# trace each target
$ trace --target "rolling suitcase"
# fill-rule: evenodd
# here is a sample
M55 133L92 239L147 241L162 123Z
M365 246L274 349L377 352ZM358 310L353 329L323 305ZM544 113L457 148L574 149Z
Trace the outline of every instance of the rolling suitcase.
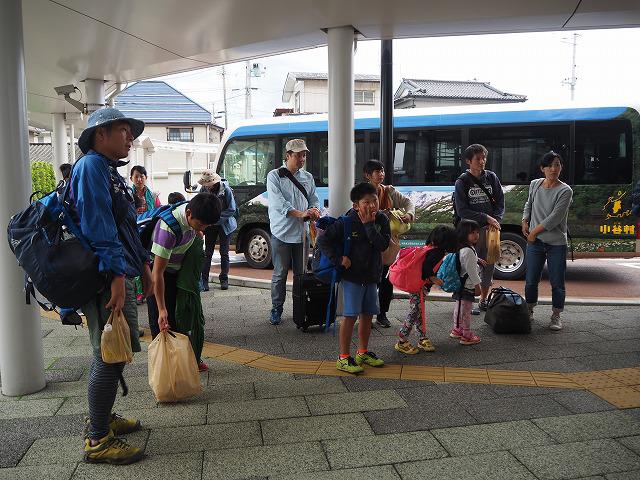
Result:
M330 286L325 284L313 275L311 270L307 238L305 233L303 239L303 274L294 276L292 293L293 303L293 318L297 328L305 332L311 326L318 326L322 328L325 326L326 318L326 311L328 307L330 295ZM335 302L333 302L331 318L335 318Z

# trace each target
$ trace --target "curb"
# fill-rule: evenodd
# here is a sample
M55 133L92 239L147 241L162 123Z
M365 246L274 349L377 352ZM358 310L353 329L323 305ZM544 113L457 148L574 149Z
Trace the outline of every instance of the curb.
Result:
M599 297L584 298L572 297L566 297L565 305L583 306L596 305L619 306L640 306L640 299L630 298L622 298L614 299ZM233 275L229 275L228 280L230 285L252 288L256 288L270 290L272 281ZM434 301L454 302L450 295L445 293L439 294L430 293L424 299ZM394 290L394 299L408 299L410 294L400 291ZM551 297L539 297L538 305L551 305ZM209 275L209 283L219 284L218 273ZM292 283L287 281L287 291L291 292L292 288Z

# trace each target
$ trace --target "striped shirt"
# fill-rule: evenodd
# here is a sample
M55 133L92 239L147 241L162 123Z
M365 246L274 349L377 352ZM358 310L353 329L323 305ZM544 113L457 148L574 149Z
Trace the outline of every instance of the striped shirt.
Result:
M181 228L182 234L182 238L180 242L176 244L176 236L164 221L158 221L154 229L153 236L153 243L151 249L152 254L161 258L168 259L166 270L170 272L178 272L181 268L185 254L192 244L194 240L196 233L189 225L186 218L186 203L174 209L172 213L177 220Z

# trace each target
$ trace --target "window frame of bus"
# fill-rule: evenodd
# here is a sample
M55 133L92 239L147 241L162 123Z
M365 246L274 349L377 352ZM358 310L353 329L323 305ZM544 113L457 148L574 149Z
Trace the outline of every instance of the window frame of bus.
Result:
M229 182L229 184L234 190L240 188L264 188L266 191L266 177L269 171L275 168L276 156L278 144L278 135L264 135L266 136L254 137L235 137L227 141L220 155L217 167L217 173L222 177ZM252 142L257 145L260 142L272 142L274 149L274 160L265 170L264 181L260 183L250 184L241 185L241 184L233 185L226 176L225 163L226 154L231 146L236 142ZM257 174L257 161L255 164ZM257 180L257 175L255 177Z

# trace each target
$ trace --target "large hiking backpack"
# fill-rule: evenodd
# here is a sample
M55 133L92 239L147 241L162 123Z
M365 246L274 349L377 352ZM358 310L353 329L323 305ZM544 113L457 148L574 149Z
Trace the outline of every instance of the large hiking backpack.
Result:
M149 250L151 250L153 234L156 224L161 220L165 222L172 232L176 237L176 245L182 240L182 230L178 221L173 214L174 209L188 202L184 201L173 204L163 205L144 212L137 216L137 226L142 245Z
M389 280L395 287L408 293L420 293L427 280L422 280L422 266L427 253L434 248L432 245L417 247L407 247L401 249L395 262L389 268Z
M99 260L73 220L69 200L69 182L59 184L57 189L36 201L32 201L28 207L11 218L7 230L9 245L19 264L26 271L25 282L26 300L28 304L32 295L44 309L53 310L56 306L66 308L76 308L89 302L106 285L106 276L99 272ZM52 304L46 305L35 298L35 289Z
M484 320L492 329L495 333L502 334L525 334L531 332L531 324L528 306L522 296L510 289L502 287L493 288L487 300L488 305Z

